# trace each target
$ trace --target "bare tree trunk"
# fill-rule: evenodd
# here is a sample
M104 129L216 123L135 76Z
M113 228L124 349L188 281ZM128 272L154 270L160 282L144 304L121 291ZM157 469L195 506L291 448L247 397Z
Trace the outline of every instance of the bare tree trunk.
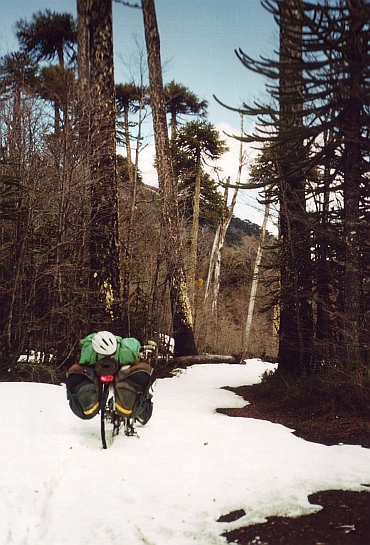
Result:
M222 251L224 244L226 233L232 217L232 211L227 205L228 188L225 188L225 193L224 197L225 203L225 212L220 219L220 221L216 231L212 249L205 293L205 303L208 301L211 286L212 288L211 310L213 315L217 316L218 297L220 284L221 262Z
M126 154L128 169L129 179L131 187L133 186L134 182L134 171L132 159L131 146L130 124L129 113L129 104L127 103L124 107L123 114L124 112L124 126L125 140Z
M194 339L193 320L188 294L188 288L185 274L182 247L180 238L177 199L177 188L172 168L167 122L160 53L160 42L154 2L153 0L143 0L142 4L148 60L151 100L152 109L156 152L156 158L159 186L163 202L162 217L166 249L167 268L170 285L170 293L173 321L173 328L176 355L187 355L196 354L196 348Z
M90 222L91 200L91 172L90 125L91 98L90 95L90 58L89 17L91 0L77 0L77 41L78 49L77 58L78 74L77 91L78 135L79 177L82 196L82 202L86 204L81 209L81 223L83 227L81 239L81 251L82 267L85 272L83 280L86 287L84 296L83 311L86 316L86 329L90 330L90 276L89 272L90 266L90 234L89 230Z
M230 183L230 178L227 182L224 193L224 204L223 209L216 232L211 254L204 299L207 304L211 285L213 285L213 289L211 305L212 313L216 315L220 281L221 259L221 255L228 227L232 218L241 180L241 175L245 160L245 154L243 150L243 143L241 139L239 150L239 162L236 184L230 206L228 206L228 191ZM241 113L241 135L243 135L244 127L244 117Z
M243 354L245 358L247 354L249 349L249 342L252 323L257 290L258 283L259 269L261 262L267 224L270 208L270 203L267 201L265 205L265 209L263 222L260 235L260 240L255 261L251 290L246 322Z
M134 229L136 216L136 212L138 184L138 169L142 130L143 112L143 102L144 98L142 94L140 102L138 114L138 130L136 138L136 144L135 161L133 162L131 149L129 125L129 107L125 113L125 129L126 153L128 162L129 178L131 190L131 198L129 222L123 260L123 271L122 290L123 310L124 314L123 321L127 336L131 336L130 296L131 288L131 272L134 247ZM142 77L141 75L141 89L144 89Z
M134 168L132 160L129 109L128 102L124 107L124 124L125 140L126 154L129 178L130 195L131 199L130 206L130 214L125 241L121 248L122 265L121 268L123 274L122 283L123 324L127 336L131 336L131 327L130 306L129 302L131 281L131 268L133 248L132 238L135 215L136 198L137 188L137 180L134 174Z
M368 25L364 16L368 7L367 3L356 0L348 1L350 15L349 20L349 28L345 47L343 49L343 56L348 64L348 71L349 95L343 113L343 122L342 131L344 138L343 162L344 188L343 192L344 200L344 231L345 263L344 286L344 312L343 323L344 327L343 350L344 359L351 364L361 362L361 352L360 333L362 325L362 303L361 299L362 293L360 233L362 215L360 210L361 184L365 183L363 177L363 159L360 144L363 128L362 116L363 104L357 89L361 78L368 45Z
M89 27L89 18L91 0L77 0L78 32L77 30L78 50L77 60L78 68L78 100L79 122L79 128L80 140L84 143L88 141L88 129L90 124L89 120L90 102L90 50Z
M197 263L198 238L199 226L200 202L201 180L201 176L202 172L200 156L200 150L197 150L196 165L196 175L193 202L193 214L190 238L189 267L188 265L189 292L189 296L191 307L194 313L195 291L195 286Z
M241 358L237 355L206 354L199 354L201 355L187 356L177 357L173 359L172 364L181 367L185 367L189 365L200 364L242 364Z

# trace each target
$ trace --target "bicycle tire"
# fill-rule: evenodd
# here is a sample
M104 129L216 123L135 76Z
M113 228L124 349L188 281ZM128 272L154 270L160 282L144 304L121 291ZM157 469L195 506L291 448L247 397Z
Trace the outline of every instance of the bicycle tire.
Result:
M101 438L103 449L106 449L111 446L113 442L114 432L115 419L114 410L114 391L113 386L109 384L105 384L102 390L102 394L100 406L101 420Z

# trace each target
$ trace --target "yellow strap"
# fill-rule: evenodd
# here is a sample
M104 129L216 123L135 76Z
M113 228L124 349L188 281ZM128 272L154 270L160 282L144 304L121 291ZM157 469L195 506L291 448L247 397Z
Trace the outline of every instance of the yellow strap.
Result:
M91 409L84 411L83 411L85 415L89 415L93 413L99 406L99 402L97 402Z
M116 409L117 409L121 412L126 415L130 415L132 412L132 410L129 410L125 409L122 407L116 402Z

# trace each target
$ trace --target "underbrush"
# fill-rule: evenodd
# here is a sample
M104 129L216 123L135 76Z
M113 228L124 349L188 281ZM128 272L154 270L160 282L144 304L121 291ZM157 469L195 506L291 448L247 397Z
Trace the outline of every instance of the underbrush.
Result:
M317 414L329 414L334 413L338 414L341 410L359 413L363 416L370 416L370 369L364 365L351 370L338 367L328 367L315 373L292 377L279 372L271 373L265 373L260 386L263 390L265 395L285 404L287 408L296 409L310 409Z
M65 382L67 369L70 365L58 365L53 362L32 361L18 362L11 357L5 357L0 355L0 381L9 382L37 382L53 384L58 384ZM151 362L155 369L157 378L172 377L173 365L171 358L169 361L165 361Z
M12 358L2 358L0 361L0 381L15 382L38 382L54 384L59 384L65 380L65 370L57 367L52 363L34 362L17 362L12 360Z

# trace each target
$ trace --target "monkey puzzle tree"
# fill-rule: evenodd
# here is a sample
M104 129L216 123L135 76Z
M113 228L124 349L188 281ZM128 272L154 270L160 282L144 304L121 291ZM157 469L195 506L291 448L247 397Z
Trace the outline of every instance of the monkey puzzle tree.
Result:
M65 13L59 14L46 9L45 13L39 12L33 15L31 24L22 19L17 22L17 36L20 43L22 51L27 53L37 62L44 60L52 60L57 57L59 66L64 67L66 55L70 63L75 57L76 30L74 21L72 15Z
M90 283L91 297L90 302L91 328L103 328L105 323L107 327L119 323L121 319L118 230L118 205L116 163L115 90L114 79L112 22L112 0L100 1L78 0L78 31L79 105L81 150L84 154L84 162L86 175L91 181L89 202L91 211L89 228L90 236L89 258L90 262Z
M69 13L56 13L46 9L45 13L39 12L33 15L31 23L21 18L17 23L17 30L16 34L21 47L21 51L27 54L36 62L58 60L58 65L44 66L40 79L40 93L42 98L54 102L55 116L55 134L59 131L61 123L60 109L63 111L64 121L67 117L67 109L68 95L72 89L70 84L72 73L68 68L75 61L77 35L75 22Z
M277 159L280 179L278 190L280 210L280 232L279 236L280 248L280 281L281 285L280 316L279 360L289 373L300 372L312 366L313 338L313 328L311 302L312 298L312 285L310 261L310 241L307 208L306 178L304 169L300 168L304 162L308 151L300 137L286 139L286 133L294 127L299 127L302 123L303 102L301 98L302 90L302 19L300 10L295 0L283 0L279 3L280 37L279 109L278 125L280 148Z
M172 80L170 83L165 86L166 109L168 114L170 114L171 140L175 139L179 116L184 115L195 115L201 118L206 117L207 113L208 102L205 100L199 100L199 98L186 87Z
M370 148L369 143L369 113L370 4L364 0L345 0L323 5L295 0L272 0L265 3L280 25L280 59L255 61L241 51L237 54L245 66L270 77L272 104L244 108L245 113L260 116L259 132L250 140L270 141L277 156L275 184L280 203L281 314L280 320L280 370L292 373L304 371L325 357L325 338L332 349L326 353L346 365L363 361L369 337L366 319L369 307L368 291L369 275L363 260L369 250L364 235L369 226L368 179ZM319 214L307 209L308 198L320 208ZM315 298L316 315L312 313L312 302ZM315 262L313 258L315 251L321 258ZM326 304L325 328L323 311Z
M194 121L186 124L181 129L177 131L174 147L180 149L183 154L187 157L188 161L193 168L189 171L185 171L185 175L190 176L193 182L192 192L193 196L192 215L192 224L190 236L190 246L188 263L189 293L192 306L194 306L194 294L197 260L198 237L200 208L201 185L203 168L207 160L212 162L218 159L224 153L228 150L225 141L221 139L219 133L212 124L205 122Z
M173 322L173 331L175 342L175 355L189 355L197 353L194 338L192 313L188 295L188 289L184 266L179 229L178 207L177 200L177 186L172 167L170 145L167 126L165 94L163 84L160 50L160 42L154 2L153 0L143 0L142 5L148 60L151 103L152 107L156 154L156 161L159 185L162 199L162 213L166 253L168 278L170 286L170 294Z

